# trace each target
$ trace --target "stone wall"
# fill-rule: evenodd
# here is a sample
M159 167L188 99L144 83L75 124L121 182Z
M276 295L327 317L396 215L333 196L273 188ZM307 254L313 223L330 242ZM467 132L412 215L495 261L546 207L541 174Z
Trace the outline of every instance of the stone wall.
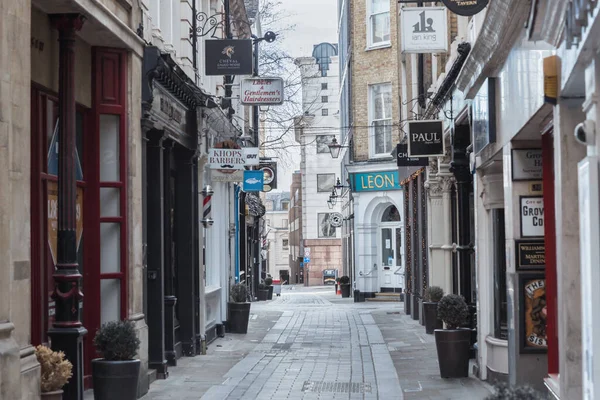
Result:
M308 271L309 286L318 286L323 284L323 270L330 269L337 269L340 277L342 273L342 253L341 240L339 239L311 240L307 239L305 242L305 247L310 247L311 250L310 261L305 267Z

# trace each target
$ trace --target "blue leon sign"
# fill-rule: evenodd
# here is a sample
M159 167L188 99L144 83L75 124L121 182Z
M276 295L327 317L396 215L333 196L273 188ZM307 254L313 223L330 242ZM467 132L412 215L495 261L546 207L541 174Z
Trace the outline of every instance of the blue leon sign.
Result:
M263 190L264 184L264 172L261 170L244 170L243 190L246 192L255 192Z
M399 175L397 170L393 171L372 172L362 173L358 173L352 174L352 188L354 192L402 190Z

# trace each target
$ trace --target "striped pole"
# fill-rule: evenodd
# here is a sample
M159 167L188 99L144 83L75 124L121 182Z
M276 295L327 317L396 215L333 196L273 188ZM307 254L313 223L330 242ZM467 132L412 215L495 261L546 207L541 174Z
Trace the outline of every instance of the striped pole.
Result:
M207 185L202 191L203 199L203 218L201 222L206 229L213 225L214 221L211 217L211 204L212 196L214 192L210 186L211 185Z

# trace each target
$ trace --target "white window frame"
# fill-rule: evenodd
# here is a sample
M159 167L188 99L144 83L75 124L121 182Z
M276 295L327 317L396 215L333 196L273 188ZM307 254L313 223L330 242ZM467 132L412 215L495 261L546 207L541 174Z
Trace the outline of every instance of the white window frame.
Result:
M391 152L393 151L394 141L393 116L393 91L391 82L384 82L380 83L374 84L368 86L368 100L369 104L368 108L369 120L369 154L370 158L391 158ZM391 108L389 117L381 119L374 119L373 117L375 113L375 99L373 93L375 87L384 86L389 86L391 94L390 96ZM375 130L373 123L377 121L388 121L391 126L390 133L390 152L376 153Z
M391 8L389 0L388 1L388 7L387 11L377 12L379 13L374 13L372 9L372 2L375 0L366 0L367 14L367 19L366 23L367 27L367 49L374 49L384 47L389 47L391 44ZM386 14L387 12L389 20L389 34L390 40L373 43L373 20L376 15Z

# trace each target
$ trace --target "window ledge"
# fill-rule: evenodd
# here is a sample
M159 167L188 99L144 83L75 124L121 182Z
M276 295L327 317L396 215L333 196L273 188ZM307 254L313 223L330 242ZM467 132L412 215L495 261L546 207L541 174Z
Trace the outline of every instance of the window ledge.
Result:
M390 48L392 47L391 42L389 42L387 43L375 45L365 47L365 51L370 51L384 49Z

